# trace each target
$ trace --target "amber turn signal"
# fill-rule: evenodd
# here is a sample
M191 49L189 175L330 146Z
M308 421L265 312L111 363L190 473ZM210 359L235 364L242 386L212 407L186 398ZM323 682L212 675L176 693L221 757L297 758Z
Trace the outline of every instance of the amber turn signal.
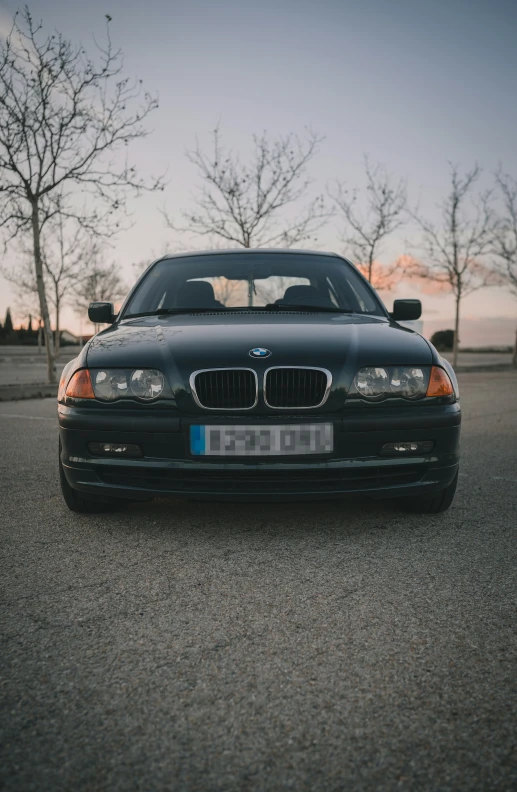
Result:
M454 391L452 383L446 371L441 368L432 366L432 368L426 395L427 396L435 397L448 396L452 395Z
M62 373L59 384L58 389L58 402L61 402L65 396L66 387L67 381L66 374Z
M83 369L76 372L73 376L68 384L66 391L66 396L74 398L91 399L95 398L92 385L89 371L87 369Z

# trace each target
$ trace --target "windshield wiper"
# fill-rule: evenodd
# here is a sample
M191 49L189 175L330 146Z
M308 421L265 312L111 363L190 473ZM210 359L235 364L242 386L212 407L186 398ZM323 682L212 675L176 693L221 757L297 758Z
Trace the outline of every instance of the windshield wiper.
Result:
M166 315L188 314L193 313L202 313L225 312L227 308L221 308L216 306L211 308L200 308L196 307L192 308L166 309L161 309L136 313L126 314L120 318L124 319L128 319L151 316Z
M284 310L299 310L315 312L351 313L355 313L353 309L324 306L311 305L305 304L287 304L285 305L272 303L266 305L265 308L268 309L283 311Z

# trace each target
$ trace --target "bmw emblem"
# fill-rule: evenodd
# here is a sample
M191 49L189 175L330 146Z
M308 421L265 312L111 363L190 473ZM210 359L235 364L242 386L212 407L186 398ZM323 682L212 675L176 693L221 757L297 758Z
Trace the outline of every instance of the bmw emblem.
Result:
M249 354L250 356L256 358L265 358L271 356L271 352L267 349L263 348L255 348L251 350L250 349Z

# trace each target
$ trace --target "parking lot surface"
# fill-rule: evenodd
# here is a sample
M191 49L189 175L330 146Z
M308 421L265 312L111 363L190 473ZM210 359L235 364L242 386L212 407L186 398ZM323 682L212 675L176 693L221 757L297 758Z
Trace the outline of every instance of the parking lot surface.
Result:
M115 515L74 516L63 504L58 486L56 406L53 400L0 403L1 646L0 713L0 788L14 792L33 790L431 790L508 790L517 788L517 375L509 372L460 375L463 414L462 459L459 490L451 510L439 516L401 514L393 504L360 499L306 504L215 504L165 501L135 505Z

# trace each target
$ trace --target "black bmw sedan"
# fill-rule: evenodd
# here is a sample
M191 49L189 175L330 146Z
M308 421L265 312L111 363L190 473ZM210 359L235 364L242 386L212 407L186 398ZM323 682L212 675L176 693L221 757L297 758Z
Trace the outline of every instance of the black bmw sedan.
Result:
M108 323L63 370L58 394L60 479L65 503L75 512L104 511L129 500L145 500L160 496L221 500L293 500L330 498L362 492L376 498L397 498L403 508L428 514L446 510L453 500L458 476L460 420L457 382L452 368L422 336L398 322L420 318L419 300L396 300L389 314L374 290L349 261L331 253L261 249L200 252L163 257L150 266L135 285L116 317L111 303L91 303L88 316L93 323Z

